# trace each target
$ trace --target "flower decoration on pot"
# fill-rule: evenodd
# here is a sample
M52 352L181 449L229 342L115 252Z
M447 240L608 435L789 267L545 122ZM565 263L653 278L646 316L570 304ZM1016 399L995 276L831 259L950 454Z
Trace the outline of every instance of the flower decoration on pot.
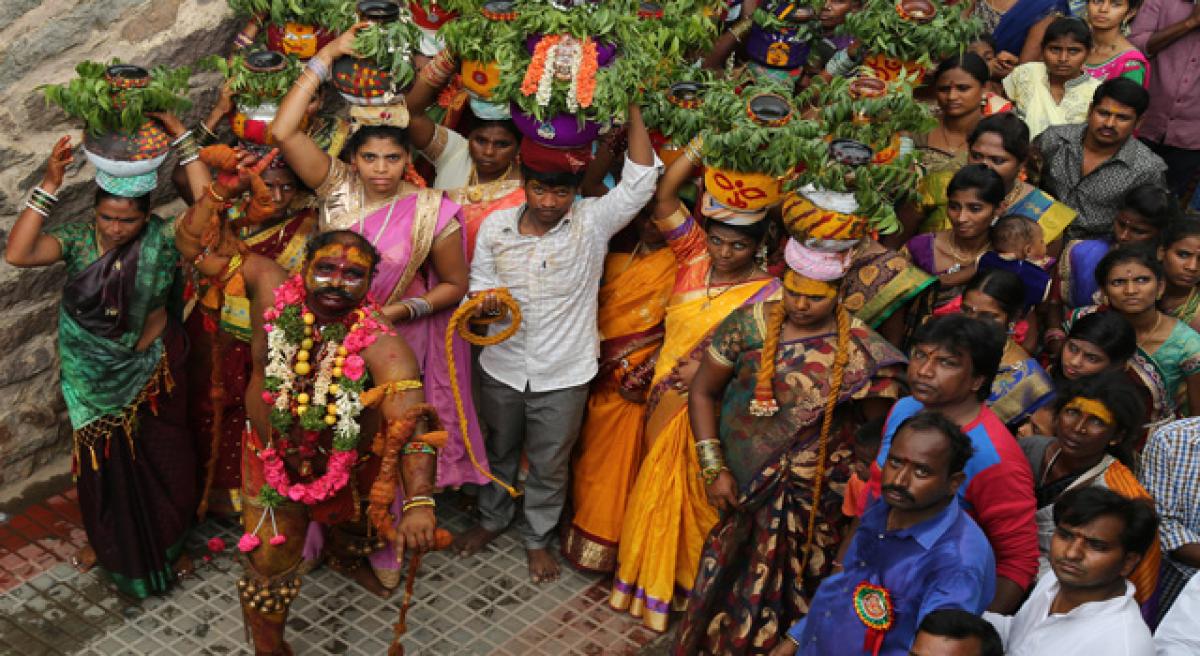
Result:
M773 0L758 8L752 16L753 24L745 39L745 50L748 57L759 64L772 68L788 70L797 68L803 64L803 59L808 50L808 43L818 34L820 25L817 16L820 3Z
M304 60L311 58L325 45L336 37L336 33L328 28L344 11L343 0L307 0L300 2L285 0L226 0L235 14L248 18L259 18L266 21L266 44L269 49Z
M233 131L239 138L252 143L269 145L273 143L270 133L270 125L278 109L278 103L291 87L300 74L301 69L296 57L283 55L275 51L261 50L244 55L236 54L228 59L215 55L205 58L201 63L205 66L217 70L224 76L232 91L237 108L231 119Z
M895 204L909 200L915 195L920 174L916 155L899 135L903 133L923 133L937 125L927 107L912 98L911 86L903 79L887 83L873 77L861 77L853 80L841 78L815 80L797 99L805 106L814 108L823 136L820 142L804 144L801 155L805 169L800 177L801 183L821 192L852 194L855 200L855 213L864 216L876 230L887 234L900 227L894 211Z
M347 30L360 20L370 22L370 26L360 31L353 43L354 57L342 57L335 61L332 70L332 84L347 102L358 105L388 104L393 101L393 96L407 87L415 75L411 53L420 41L421 33L412 22L407 9L389 0L360 0L356 6L356 14L343 14L335 26L340 31Z
M108 65L84 60L76 66L77 77L64 84L39 86L49 104L58 105L68 116L84 121L86 132L83 144L85 154L94 167L116 177L127 177L141 175L157 170L168 154L170 138L160 125L146 116L148 112L182 112L191 107L191 103L184 95L188 89L190 69L157 67L149 70L114 59Z
M593 139L605 125L623 120L628 107L638 96L639 90L632 80L647 80L656 66L657 58L640 39L638 5L634 0L614 0L598 3L557 3L546 0L517 0L514 6L518 16L513 24L517 38L524 43L515 63L500 61L501 79L493 94L494 99L511 100L514 119L525 134L551 147L565 147L589 134ZM575 121L576 128L563 130L569 121Z
M982 22L976 18L964 19L960 11L939 0L865 0L862 10L849 13L839 30L854 37L861 46L865 65L873 71L877 77L888 80L904 77L911 81L920 82L931 63L951 54L963 51L983 30Z
M643 116L660 159L668 165L681 155L687 144L707 127L709 119L702 107L705 91L715 78L712 71L693 67L679 68L669 76L662 77L657 87L646 94L643 107Z
M705 168L705 189L720 204L733 210L758 210L779 203L795 172L799 156L806 144L820 140L819 130L814 122L800 118L788 89L769 80L762 80L739 87L740 80L724 80L712 84L703 99L711 128L705 132L702 152Z

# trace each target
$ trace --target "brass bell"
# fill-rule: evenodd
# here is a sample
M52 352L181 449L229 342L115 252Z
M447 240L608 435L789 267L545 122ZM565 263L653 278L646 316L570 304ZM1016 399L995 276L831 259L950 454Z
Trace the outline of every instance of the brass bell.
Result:
M291 585L297 589L299 589L299 588L301 584L301 579L299 578L294 578Z
M256 610L258 606L257 602L255 600L251 600L246 603L246 606L252 610Z
M241 590L245 589L248 583L247 579L243 578L237 580L237 587Z

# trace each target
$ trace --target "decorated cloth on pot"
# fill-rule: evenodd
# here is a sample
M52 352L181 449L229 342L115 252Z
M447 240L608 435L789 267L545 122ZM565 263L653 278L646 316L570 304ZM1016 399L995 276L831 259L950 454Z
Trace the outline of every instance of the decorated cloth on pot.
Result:
M852 260L851 253L816 249L805 245L793 238L789 238L784 250L785 260L791 270L803 276L817 281L828 282L838 280L845 276Z
M353 133L364 126L383 126L405 128L409 125L410 114L402 98L400 103L388 105L368 106L353 105L350 109L350 132Z
M125 177L119 177L102 170L97 170L95 181L98 186L110 194L125 198L137 198L151 193L157 187L157 173L153 171L140 175Z
M523 165L538 173L565 173L580 174L592 160L592 153L589 147L569 149L561 149L553 148L537 143L534 139L526 138L521 140L520 151L520 157Z
M766 216L768 210L766 208L752 211L731 209L718 202L711 194L706 191L702 195L699 208L699 212L703 217L721 222L729 225L742 226L750 225L758 222Z

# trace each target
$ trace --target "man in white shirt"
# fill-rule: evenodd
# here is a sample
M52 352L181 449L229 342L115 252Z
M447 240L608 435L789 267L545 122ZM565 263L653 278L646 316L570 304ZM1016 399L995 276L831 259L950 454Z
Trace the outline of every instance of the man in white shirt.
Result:
M1053 575L1043 576L1015 617L987 613L983 616L995 626L1003 641L1008 656L1039 656L1049 654L1085 654L1089 656L1155 656L1154 644L1134 596L1135 588L1126 578L1151 546L1157 531L1158 520L1152 506L1144 500L1129 499L1105 488L1087 487L1064 494L1054 506L1055 532L1052 537L1050 558Z
M561 569L549 547L567 495L569 458L580 428L590 381L597 372L599 337L597 326L597 291L610 238L629 223L653 195L661 164L654 155L638 106L629 107L628 152L620 183L601 198L575 200L582 177L576 169L566 173L568 156L559 158L561 165L545 165L556 157L522 157L527 203L492 214L478 233L469 282L472 295L506 287L520 306L522 319L519 329L510 339L482 351L479 410L487 431L487 455L494 475L507 482L515 482L523 450L529 463L519 527L527 552L531 577L535 583L557 579ZM465 556L479 551L515 519L516 503L503 488L493 483L480 490L481 523L456 539L455 549ZM491 314L500 308L490 295L481 310ZM509 326L508 320L492 323L492 334Z

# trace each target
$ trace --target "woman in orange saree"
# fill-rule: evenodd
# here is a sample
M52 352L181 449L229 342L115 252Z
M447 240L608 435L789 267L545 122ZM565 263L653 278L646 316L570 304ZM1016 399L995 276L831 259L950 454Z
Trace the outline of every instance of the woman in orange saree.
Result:
M610 252L605 263L605 274L599 294L598 323L602 337L600 369L593 385L572 471L572 502L575 514L562 539L562 552L567 561L581 569L605 573L614 571L626 503L645 450L643 436L646 393L664 334L663 322L675 275L675 257L654 225L646 214L635 220L640 238L632 253Z
M692 162L683 156L671 165L660 182L654 203L655 222L676 258L675 280L666 314L664 339L652 379L645 426L646 453L629 499L621 531L617 573L609 605L618 610L627 610L654 631L665 631L672 603L681 609L694 582L704 540L718 519L717 511L708 503L699 472L687 410L688 386L716 327L736 308L779 297L779 281L766 273L756 255L767 233L766 210L751 212L733 211L718 204L706 195L702 200L703 227L685 211L676 193L691 172Z

